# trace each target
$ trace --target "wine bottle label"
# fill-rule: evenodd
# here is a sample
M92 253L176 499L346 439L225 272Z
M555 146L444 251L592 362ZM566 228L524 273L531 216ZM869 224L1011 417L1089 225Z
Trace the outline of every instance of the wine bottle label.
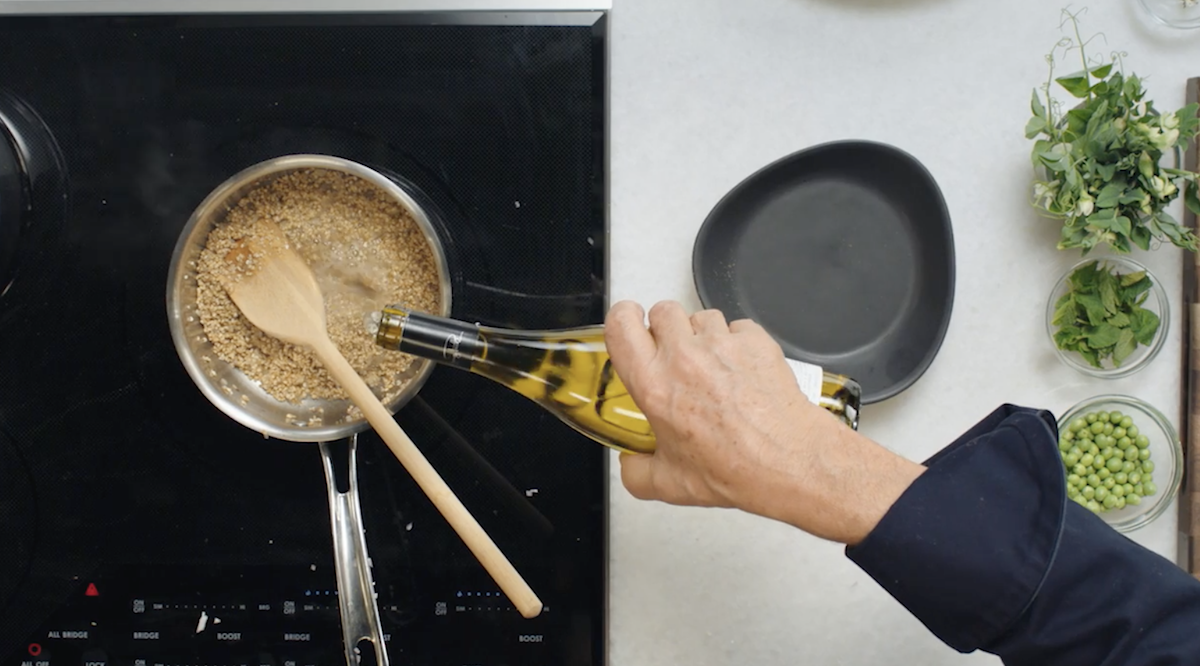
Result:
M820 404L824 373L821 367L792 359L784 358L792 369L802 393L814 404Z
M413 312L409 312L405 317L402 336L398 347L401 351L466 369L470 368L474 360L484 355L486 350L486 342L476 327L467 323Z

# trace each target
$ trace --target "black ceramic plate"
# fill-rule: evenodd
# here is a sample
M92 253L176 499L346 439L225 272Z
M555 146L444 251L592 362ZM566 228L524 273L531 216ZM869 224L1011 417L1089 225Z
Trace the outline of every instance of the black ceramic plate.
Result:
M860 140L824 144L794 153L749 176L719 202L702 225L692 254L696 288L703 306L721 310L729 320L749 318L759 322L781 345L786 355L856 379L862 385L864 404L889 399L913 384L929 367L942 343L951 315L955 278L955 256L951 224L945 202L931 174L912 156L891 146Z

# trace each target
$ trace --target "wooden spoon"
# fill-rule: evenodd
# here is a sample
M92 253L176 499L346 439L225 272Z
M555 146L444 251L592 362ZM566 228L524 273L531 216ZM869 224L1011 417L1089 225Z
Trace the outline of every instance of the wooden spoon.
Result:
M225 256L230 274L220 276L220 281L233 301L250 322L268 334L285 342L311 348L335 380L343 387L402 464L524 617L533 618L540 614L543 604L526 582L423 455L329 338L322 293L313 273L304 261L290 246L281 230L273 221L259 220L252 231Z

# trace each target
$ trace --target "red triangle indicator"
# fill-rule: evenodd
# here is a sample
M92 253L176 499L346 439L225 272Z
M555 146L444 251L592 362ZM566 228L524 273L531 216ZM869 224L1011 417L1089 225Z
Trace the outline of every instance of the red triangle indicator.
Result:
M94 583L89 583L86 592L86 596L93 597L99 597L99 591Z

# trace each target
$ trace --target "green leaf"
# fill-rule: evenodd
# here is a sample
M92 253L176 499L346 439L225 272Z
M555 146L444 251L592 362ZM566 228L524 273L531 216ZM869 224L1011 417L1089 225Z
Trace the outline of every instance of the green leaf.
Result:
M1084 349L1078 350L1080 354L1088 363L1094 367L1101 368L1103 367L1100 361L1099 356L1095 351Z
M1025 137L1028 139L1032 139L1044 131L1047 127L1046 121L1044 119L1037 117L1033 117L1028 122L1025 129Z
M1100 297L1102 305L1109 315L1114 314L1119 311L1119 304L1117 294L1117 283L1115 278L1109 273L1105 273L1100 284Z
M1111 230L1116 220L1116 210L1109 208L1097 212L1087 217L1087 224L1098 229L1105 230Z
M1159 328L1161 321L1157 314L1152 311L1144 309L1140 309L1137 325L1135 331L1135 337L1140 344L1149 345L1152 341Z
M1136 348L1135 336L1133 331L1128 328L1121 330L1113 351L1113 359L1114 365L1119 366L1133 353Z
M1034 116L1043 120L1049 119L1046 109L1040 100L1040 98L1037 88L1032 91L1031 110Z
M1123 287L1129 287L1138 283L1145 279L1147 275L1146 271L1137 271L1135 272L1127 273L1120 276L1120 285ZM1124 298L1128 301L1128 296Z
M1090 91L1090 86L1088 77L1080 73L1081 74L1061 77L1056 79L1057 83L1073 96L1077 98L1086 98Z
M1089 346L1095 349L1112 346L1116 344L1120 336L1121 329L1103 322L1100 326L1095 327L1088 332L1087 338Z
M1185 186L1185 194L1184 201L1188 210L1195 215L1200 216L1200 193L1198 193L1199 186L1195 183L1191 183Z
M1133 302L1141 295L1149 290L1152 286L1151 282L1147 277L1123 288L1121 294L1121 300L1127 303Z
M1124 192L1124 184L1110 183L1101 189L1095 200L1095 205L1099 208L1112 208L1116 206Z
M1183 230L1169 213L1162 211L1155 215L1155 219L1160 229L1173 243L1177 245L1183 241Z
M1106 79L1109 75L1113 67L1112 62L1091 68L1091 73L1095 78L1102 79Z
M1123 216L1118 216L1113 225L1113 230L1118 232L1121 236L1120 240L1124 240L1131 234L1132 228L1132 223L1129 217Z
M1072 273L1069 277L1069 281L1075 291L1088 291L1094 288L1095 283L1098 270L1098 261L1091 261L1081 266Z
M1119 204L1123 205L1140 204L1143 199L1143 193L1137 190L1133 190L1127 192L1120 197Z
M1119 328L1126 328L1130 326L1131 320L1129 316L1124 312L1118 312L1107 320L1107 323Z
M1064 297L1060 298L1056 306L1055 313L1051 322L1053 326L1060 327L1066 324L1075 322L1076 317L1076 306L1072 295L1068 293Z
M1141 250L1149 250L1149 246L1151 238L1150 232L1143 226L1138 226L1133 228L1131 235L1133 241Z
M1084 333L1082 329L1072 325L1065 326L1055 334L1056 344L1062 349L1077 349L1082 345L1086 349L1086 342L1084 338Z
M1076 302L1085 309L1088 321L1092 326L1097 326L1104 322L1108 314L1101 301L1100 296L1088 293L1080 293L1075 296Z

